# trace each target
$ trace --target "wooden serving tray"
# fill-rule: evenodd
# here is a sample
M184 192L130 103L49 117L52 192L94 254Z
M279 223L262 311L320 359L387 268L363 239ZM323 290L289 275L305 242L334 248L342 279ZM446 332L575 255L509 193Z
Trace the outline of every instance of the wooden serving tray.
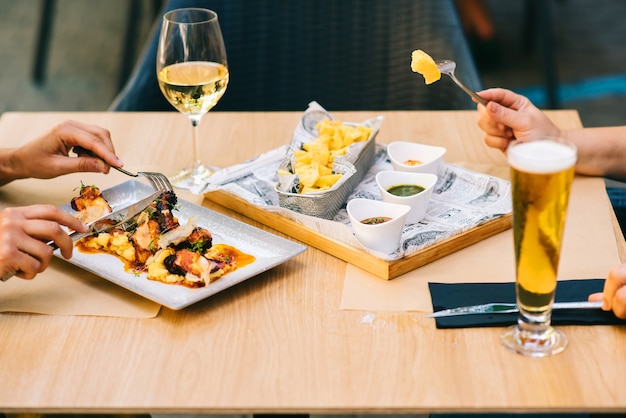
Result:
M205 193L205 198L303 242L347 262L355 265L385 280L389 280L471 245L510 228L512 224L512 215L508 214L492 220L397 260L387 261L378 258L366 252L323 235L312 229L278 214L266 211L233 194L220 190Z

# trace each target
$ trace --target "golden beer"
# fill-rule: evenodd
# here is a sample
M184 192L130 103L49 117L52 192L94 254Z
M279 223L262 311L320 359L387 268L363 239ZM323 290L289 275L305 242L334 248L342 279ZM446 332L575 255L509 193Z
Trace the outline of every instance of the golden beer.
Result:
M509 348L526 355L540 356L553 354L563 349L568 340L550 326L551 307L554 300L561 247L571 186L574 175L574 167L576 160L576 148L567 142L556 139L538 139L529 141L514 141L507 151L508 160L511 170L512 199L513 203L513 228L516 271L516 288L517 302L520 313L517 326L507 334L510 338L504 342ZM550 352L550 345L560 338L562 346Z

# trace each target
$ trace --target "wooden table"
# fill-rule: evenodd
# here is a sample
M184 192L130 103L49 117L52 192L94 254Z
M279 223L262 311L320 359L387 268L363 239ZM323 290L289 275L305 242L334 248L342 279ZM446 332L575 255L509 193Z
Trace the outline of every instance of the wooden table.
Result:
M500 328L437 330L433 321L420 312L377 312L378 326L362 323L363 312L339 309L346 262L312 248L287 263L179 312L163 309L155 319L0 314L0 412L179 413L346 413L511 412L613 412L626 410L626 329L617 326L563 327L571 344L565 352L549 359L531 359L509 353L498 344ZM169 171L185 164L191 126L182 115L173 113L5 113L0 120L0 146L14 146L40 135L59 122L69 118L104 126L111 130L118 152L129 168ZM212 113L207 115L200 126L204 161L225 166L237 163L288 142L300 113ZM445 160L505 164L501 154L484 146L474 112L402 112L388 112L378 141L405 139L447 145L449 152ZM54 180L27 180L2 187L0 198L25 204L47 201L58 205L67 202L74 190L54 190ZM576 111L557 111L548 113L562 127L581 126ZM120 174L80 176L105 188L128 179ZM381 112L336 112L337 117L351 121L364 120ZM21 195L21 184L38 181L45 193ZM262 228L267 228L206 201L209 207Z

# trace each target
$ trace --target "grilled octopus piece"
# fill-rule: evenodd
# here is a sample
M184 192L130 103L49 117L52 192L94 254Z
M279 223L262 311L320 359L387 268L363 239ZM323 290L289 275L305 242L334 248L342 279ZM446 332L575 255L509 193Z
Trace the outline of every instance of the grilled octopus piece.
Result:
M210 281L210 273L216 269L213 263L205 258L199 253L186 249L177 250L174 255L169 256L164 259L164 264L170 273L185 276L189 273L203 279L206 284Z
M208 230L196 226L186 240L174 246L176 253L165 258L163 263L170 273L184 276L189 273L204 279L206 284L209 282L209 278L211 273L221 268L219 264L211 260L206 259L202 254L212 246L212 235Z
M82 222L87 223L112 212L112 209L108 203L103 197L99 188L95 186L82 186L80 192L80 194L72 199L70 204L73 209L79 212L77 216Z
M209 230L199 227L195 227L186 240L180 243L173 248L178 249L190 249L193 251L198 252L202 254L209 249L212 245L212 236Z
M154 214L154 218L157 222L160 228L161 232L167 231L175 228L179 226L178 220L172 215L172 209L177 205L177 197L174 192L168 191L162 193L158 199L151 205L155 209Z
M173 215L171 209L177 204L177 198L175 194L171 192L163 192L151 205L148 209L145 215L140 215L138 219L138 225L134 231L130 238L135 248L136 258L139 262L146 262L149 257L154 254L157 249L158 240L160 235L165 232L179 227L179 222Z

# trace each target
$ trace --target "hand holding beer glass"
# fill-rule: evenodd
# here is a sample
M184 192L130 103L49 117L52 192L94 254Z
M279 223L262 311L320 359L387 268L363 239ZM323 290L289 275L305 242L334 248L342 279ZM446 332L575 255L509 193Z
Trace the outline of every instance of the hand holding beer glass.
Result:
M512 141L507 150L507 156L511 171L513 210L513 228L516 269L516 299L519 310L518 324L510 327L501 336L501 342L510 350L527 356L544 357L559 353L567 346L567 339L564 334L551 326L551 312L555 294L561 246L577 151L573 144L558 138L538 138Z

